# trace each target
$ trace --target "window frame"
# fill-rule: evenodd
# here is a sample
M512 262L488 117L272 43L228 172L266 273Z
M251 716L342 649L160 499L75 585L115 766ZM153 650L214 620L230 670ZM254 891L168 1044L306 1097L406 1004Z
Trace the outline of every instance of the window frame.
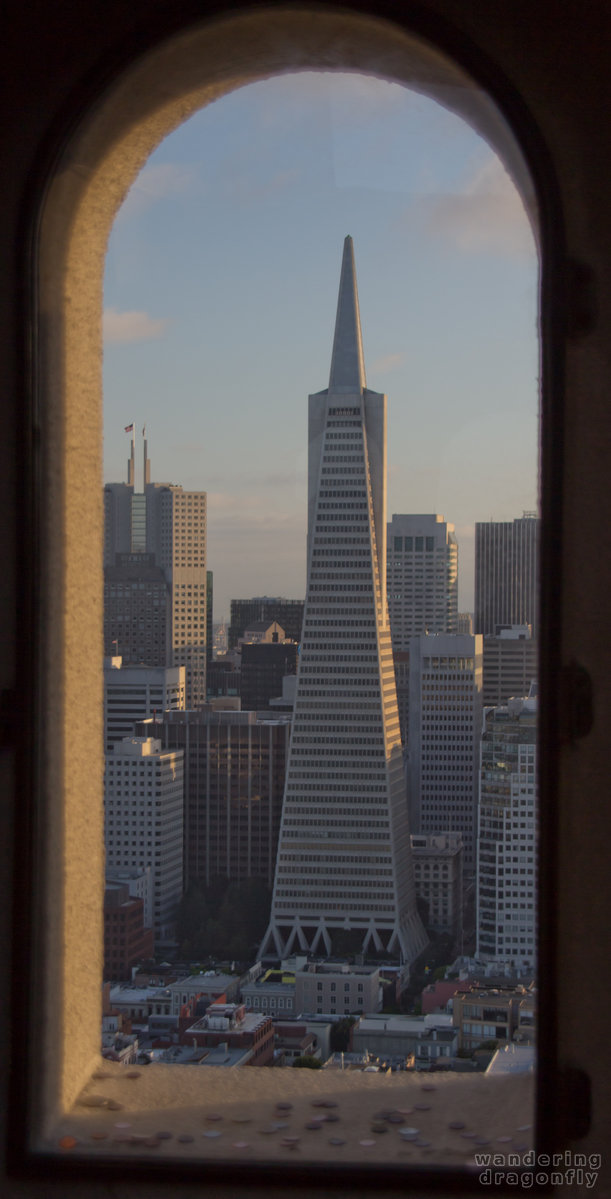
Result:
M441 17L408 2L399 13L392 4L355 3L338 4L345 16L387 18L390 25L417 38L425 38L472 76L506 120L522 150L536 192L540 216L542 390L541 604L542 612L540 693L545 699L540 718L540 806L551 812L550 798L557 790L559 767L556 730L561 726L560 697L561 559L557 501L562 477L562 443L563 347L567 325L563 226L558 186L546 144L518 92L490 58ZM21 596L25 705L36 729L44 729L44 744L50 735L42 703L49 687L48 631L58 616L47 607L58 544L48 552L41 547L51 468L63 461L62 424L49 425L61 412L61 398L50 396L59 407L55 413L46 413L43 374L50 364L58 387L61 380L48 345L41 345L39 318L41 213L55 167L76 129L75 113L82 117L91 112L111 83L118 90L138 55L154 54L172 35L186 33L193 19L188 5L178 5L171 31L160 22L99 64L98 72L84 81L71 97L40 157L38 175L32 179L27 205L23 258L24 279L21 356L24 366L24 412L21 433L21 463L25 487L24 579ZM18 936L14 948L15 973L21 1009L25 992L31 1018L35 1010L33 997L41 986L47 987L51 956L43 938L41 907L44 898L36 885L51 836L52 807L37 807L40 794L48 796L49 778L41 752L32 755L29 724L19 743L20 786L16 838L22 865L17 891L19 909L18 934L30 924L35 930L31 946ZM546 1148L556 1143L554 1103L557 1093L557 1054L555 984L558 975L556 945L556 832L551 820L542 819L540 844L539 923L545 930L539 949L540 994L546 1017L540 1024L539 1059L547 1064L537 1080L537 1145ZM55 1172L118 1175L199 1177L200 1170L169 1162L119 1163L49 1158L31 1145L28 1127L35 1104L34 1080L40 1041L33 1037L27 1070L12 1067L9 1139L12 1169L45 1176L51 1159ZM472 1176L451 1174L436 1168L417 1172L423 1186L443 1180L444 1189L475 1190ZM324 1167L325 1183L344 1186L367 1177L367 1171ZM246 1167L224 1166L215 1181L254 1178L252 1162ZM265 1165L265 1182L284 1186L290 1167ZM234 6L220 3L209 5L210 17L222 17ZM389 1170L383 1181L406 1184L407 1172ZM321 1172L309 1163L305 1183L309 1186ZM286 4L269 0L267 10L287 12ZM63 499L63 483L54 478L55 495ZM248 16L258 7L246 1L240 7ZM51 989L62 995L61 978L56 975ZM216 1168L207 1166L206 1173L214 1183ZM58 1055L50 1070L61 1069Z

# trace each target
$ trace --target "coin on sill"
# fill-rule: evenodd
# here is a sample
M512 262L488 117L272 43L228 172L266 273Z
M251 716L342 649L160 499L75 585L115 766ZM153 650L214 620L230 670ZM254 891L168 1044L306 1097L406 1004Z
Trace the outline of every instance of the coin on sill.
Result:
M155 1135L158 1140L167 1140L172 1139L173 1134L170 1131L164 1130L158 1131Z
M426 1104L419 1103L414 1105L414 1110L421 1112L430 1111L431 1109L430 1105Z
M86 1095L80 1097L77 1101L79 1105L89 1107L101 1107L106 1106L108 1102L106 1097L96 1094Z
M112 1077L108 1072L101 1071L97 1071L92 1074L92 1079L96 1080L96 1081L108 1079Z
M436 1090L438 1088L434 1084L426 1083L421 1086L421 1091L426 1092L431 1092Z
M239 1113L232 1116L232 1122L240 1124L243 1124L252 1122L252 1116L245 1114L239 1114Z
M510 1136L501 1136L497 1138L496 1137L497 1143L509 1143L514 1139Z
M126 1079L133 1080L138 1079L142 1074L138 1071L128 1071L122 1076Z
M340 1116L335 1113L331 1112L326 1115L324 1119L326 1123L332 1123L340 1121Z
M145 1147L150 1148L158 1148L161 1142L158 1137L153 1135L145 1138L142 1143Z
M208 1138L217 1138L222 1135L221 1131L216 1129L209 1130L205 1130L203 1135Z
M373 1133L380 1134L387 1133L388 1129L386 1123L382 1121L374 1121L371 1125L371 1130Z
M186 1133L182 1133L177 1136L177 1142L185 1144L194 1142L194 1137L191 1135Z
M222 1120L223 1116L219 1113L208 1113L205 1117L206 1121L214 1122Z
M99 1141L104 1140L108 1138L108 1132L103 1130L98 1130L100 1131L95 1131L90 1134L92 1140Z
M343 1138L339 1137L333 1137L329 1139L329 1145L336 1146L342 1146L346 1144L346 1142Z
M373 1139L361 1139L359 1142L360 1145L366 1147L373 1147L377 1142Z
M70 1150L76 1147L77 1143L78 1143L75 1137L70 1135L64 1135L59 1139L58 1144L61 1149L66 1150Z
M276 1111L281 1112L287 1112L292 1110L293 1104L289 1102L282 1102L278 1101L275 1106Z
M457 1120L459 1121L451 1121L448 1125L448 1129L459 1131L463 1130L466 1126L464 1122Z
M403 1125L405 1122L405 1118L400 1112L394 1112L389 1114L387 1118L387 1122L394 1125Z
M323 1125L323 1121L319 1120L306 1121L305 1128L310 1131L320 1131Z
M250 1148L250 1143L245 1141L237 1141L231 1143L233 1148L240 1149Z
M108 1099L105 1105L108 1110L115 1111L123 1110L124 1105L121 1103L113 1099Z

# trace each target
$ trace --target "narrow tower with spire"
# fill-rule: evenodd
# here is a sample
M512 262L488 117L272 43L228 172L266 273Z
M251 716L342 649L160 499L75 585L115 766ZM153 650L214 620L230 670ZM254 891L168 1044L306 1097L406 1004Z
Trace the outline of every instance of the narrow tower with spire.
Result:
M309 397L308 575L299 669L270 921L260 952L282 956L297 950L330 955L346 933L354 933L363 951L389 952L409 964L427 944L416 907L392 652L386 602L386 397L368 389L366 383L352 238L345 238L329 387Z

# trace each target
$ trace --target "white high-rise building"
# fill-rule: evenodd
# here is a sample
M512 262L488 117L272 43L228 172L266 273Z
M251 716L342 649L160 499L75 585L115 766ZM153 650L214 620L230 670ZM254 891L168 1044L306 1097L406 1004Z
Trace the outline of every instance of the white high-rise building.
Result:
M162 751L160 740L144 737L123 738L106 757L105 784L105 833L106 863L108 871L150 867L153 893L153 925L156 944L173 937L175 930L175 912L183 890L183 751Z
M309 397L308 577L296 697L270 922L261 951L284 956L295 948L331 954L336 932L356 931L363 949L389 950L409 963L427 942L416 908L385 581L386 397L366 387L352 239L345 240L329 388Z
M123 666L121 656L105 659L104 666L104 740L106 752L110 751L115 743L134 734L135 722L156 714L160 715L167 710L185 710L185 667L175 667Z
M394 514L387 530L387 596L393 648L395 652L408 650L410 637L423 634L456 633L458 613L458 547L454 527L439 514L423 515Z
M531 973L536 965L537 912L536 905L537 877L537 783L536 774L537 702L534 698L512 699L488 712L481 747L477 888L477 957L518 973Z
M409 676L409 726L407 760L410 825L413 833L430 834L449 831L461 833L464 847L464 868L466 874L474 872L475 862L480 737L482 714L482 636L439 634L412 638L410 645Z

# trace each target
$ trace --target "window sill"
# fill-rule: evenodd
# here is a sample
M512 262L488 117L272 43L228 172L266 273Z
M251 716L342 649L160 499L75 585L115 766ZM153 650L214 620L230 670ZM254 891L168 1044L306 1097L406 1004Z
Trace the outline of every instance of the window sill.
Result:
M365 1074L351 1071L256 1068L230 1069L160 1064L128 1068L103 1061L81 1093L73 1108L54 1123L48 1135L35 1148L39 1154L99 1161L105 1159L225 1163L267 1166L275 1161L290 1165L374 1166L379 1175L381 1165L394 1170L476 1168L474 1153L523 1153L533 1145L534 1074L496 1076L435 1073ZM379 1121L379 1112L404 1111L405 1125L419 1129L422 1144L402 1139L398 1124ZM335 1117L316 1130L306 1125L325 1116ZM450 1123L461 1121L465 1129L451 1129ZM292 1104L288 1111L278 1110L278 1104Z

